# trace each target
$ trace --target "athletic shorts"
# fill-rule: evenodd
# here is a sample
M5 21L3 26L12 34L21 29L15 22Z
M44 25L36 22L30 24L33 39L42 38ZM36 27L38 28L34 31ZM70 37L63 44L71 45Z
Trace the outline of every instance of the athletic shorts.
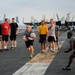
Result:
M16 35L11 35L10 38L11 42L13 39L15 42L16 38Z
M2 41L8 41L8 35L2 35Z
M55 38L53 36L49 36L48 38L48 42L53 42L54 41L55 43Z
M30 41L25 41L26 47L27 48L31 46L33 46L33 44L34 40L28 40Z
M42 35L40 35L40 39L39 42L42 43L46 43L46 34Z
M56 41L54 42L58 42L58 37L56 37Z

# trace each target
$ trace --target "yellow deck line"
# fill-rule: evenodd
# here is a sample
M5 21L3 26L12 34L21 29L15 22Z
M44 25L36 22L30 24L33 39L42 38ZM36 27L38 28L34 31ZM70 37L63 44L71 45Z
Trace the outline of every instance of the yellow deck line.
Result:
M48 63L52 62L53 59L56 55L59 50L56 49L55 52L50 51L50 52L43 53L39 53L32 59L27 63ZM60 45L60 47L61 47L61 46Z

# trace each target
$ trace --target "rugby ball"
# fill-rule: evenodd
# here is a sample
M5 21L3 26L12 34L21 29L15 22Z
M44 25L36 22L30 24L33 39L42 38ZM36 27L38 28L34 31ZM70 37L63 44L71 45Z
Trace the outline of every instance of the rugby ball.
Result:
M35 33L31 33L30 36L32 38L36 38L36 34Z

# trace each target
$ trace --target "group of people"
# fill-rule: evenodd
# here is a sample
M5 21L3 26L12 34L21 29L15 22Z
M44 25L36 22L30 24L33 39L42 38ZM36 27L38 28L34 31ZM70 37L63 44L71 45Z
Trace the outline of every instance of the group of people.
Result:
M41 24L38 28L38 39L40 44L41 42L41 53L47 52L46 47L46 42L48 39L49 45L50 51L51 49L54 53L55 51L55 43L56 41L58 46L59 46L58 37L59 39L60 31L58 26L56 26L56 22L53 21L53 19L50 19L50 25L47 25L45 21L43 20L42 19ZM32 33L34 33L30 27L29 23L27 26L26 24L26 29L24 33L23 39L25 42L27 49L28 50L30 51L30 58L32 58L34 54L34 49L33 45L35 37L35 36L34 34L32 38L30 35Z
M57 23L52 20L54 19L50 19L50 23L48 26L44 20L41 21L41 24L38 28L38 39L40 44L41 42L41 53L47 52L46 47L46 41L50 42L49 43L49 50L53 51L54 53L55 51L55 41L57 44L57 46L59 46L59 42L58 39L59 41L60 32L59 27L55 24ZM14 49L15 50L17 46L16 41L16 37L19 31L19 27L17 23L15 22L15 18L12 18L12 23L9 24L9 21L7 17L5 20L5 22L3 22L0 26L0 51L2 52L4 50L8 50L7 45L8 47L8 39L10 35L11 45L11 49ZM36 39L36 34L34 32L31 28L29 24L27 26L26 24L26 29L23 36L23 39L27 48L28 51L29 49L30 53L30 58L32 58L34 54L34 46L33 45L35 37ZM66 51L63 52L67 53L74 49L74 52L70 55L68 65L65 67L61 69L66 70L70 70L71 68L70 67L74 57L75 57L75 37L74 39L73 34L70 30L67 34L67 38L71 40L69 40L70 46L70 48ZM3 45L3 49L2 47Z
M59 45L58 39L60 35L60 31L58 26L55 24L57 23L52 20L54 19L50 19L50 24L48 26L43 19L41 23L41 24L38 28L38 37L40 44L41 42L41 46L42 52L41 50L42 53L47 51L46 48L46 42L48 39L49 45L49 47L51 51L55 52L55 43L56 41L58 47Z
M60 31L58 26L56 26L56 22L53 21L53 19L50 19L50 25L47 25L43 19L41 22L41 24L38 28L38 39L40 44L41 42L41 53L47 52L46 47L46 41L50 42L49 43L49 47L51 51L55 52L55 41L57 44L57 46L59 46L59 42L58 42L60 34ZM23 39L25 42L27 49L28 50L30 51L30 58L32 58L34 54L34 47L33 46L34 40L36 37L34 34L32 38L31 35L31 33L35 33L31 30L30 25L28 25L27 24L26 29L24 33ZM70 67L72 62L73 62L73 58L75 57L75 37L74 39L72 31L69 31L67 34L67 38L69 39L70 47L67 51L63 51L66 53L70 52L70 51L74 50L74 52L70 55L69 59L68 64L67 66L62 68L64 70L69 70L72 68Z
M17 23L15 22L15 18L12 18L12 23L9 23L8 17L7 19L6 17L5 22L3 22L0 26L0 51L2 52L4 50L8 50L7 45L8 47L8 39L10 35L11 44L12 42L11 49L16 49L16 37L19 31L19 28ZM2 49L2 47L3 47L3 48Z

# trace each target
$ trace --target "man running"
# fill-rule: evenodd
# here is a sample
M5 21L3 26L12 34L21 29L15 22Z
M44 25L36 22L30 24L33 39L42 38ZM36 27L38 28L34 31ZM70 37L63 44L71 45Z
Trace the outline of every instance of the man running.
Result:
M30 54L30 58L33 58L34 52L34 46L33 48L34 39L35 37L33 35L34 38L31 37L31 33L35 33L31 30L31 28L29 24L27 26L26 24L26 29L24 33L23 39L25 42L27 49L28 51L29 49Z
M11 49L12 49L16 50L17 44L16 38L19 31L19 29L18 25L15 21L15 18L12 18L12 23L10 23L11 30L10 39L12 44Z
M68 65L65 67L61 69L65 70L70 70L72 68L70 67L72 62L73 62L73 58L75 57L75 37L74 39L73 34L70 30L67 34L69 40L70 46L70 48L66 51L63 52L67 53L73 50L74 50L72 54L71 54L69 58Z
M41 24L38 28L38 37L39 41L41 44L41 49L42 49L41 53L46 52L46 41L48 38L48 28L45 24L45 21L43 20L42 19Z
M10 30L11 32L9 22L7 17L5 20L5 22L3 22L1 26L2 30L2 38L4 49L5 50L9 50L7 49L8 43L8 37L10 34Z

